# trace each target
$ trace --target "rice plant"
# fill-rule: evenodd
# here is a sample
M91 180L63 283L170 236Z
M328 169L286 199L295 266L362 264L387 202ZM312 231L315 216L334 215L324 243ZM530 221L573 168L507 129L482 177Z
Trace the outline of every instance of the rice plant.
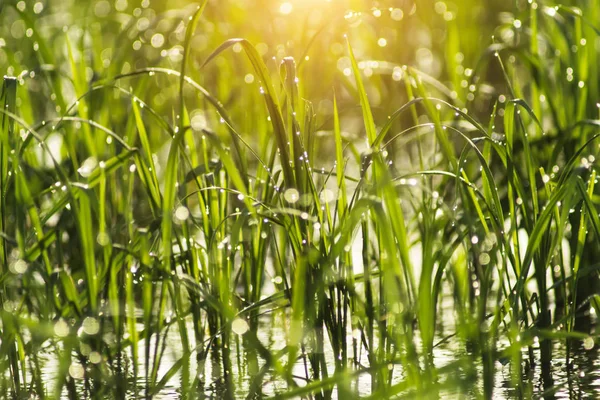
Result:
M5 398L218 398L276 399L391 398L519 398L597 395L596 313L600 312L598 174L600 91L598 80L600 4L595 0L480 2L338 0L155 2L152 0L0 2L0 67L6 73L0 94L0 397Z

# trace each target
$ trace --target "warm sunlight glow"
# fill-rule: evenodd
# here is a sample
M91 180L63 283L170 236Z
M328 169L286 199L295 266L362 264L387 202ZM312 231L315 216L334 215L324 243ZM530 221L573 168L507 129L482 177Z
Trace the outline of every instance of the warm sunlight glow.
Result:
M292 13L296 9L306 9L307 7L311 7L321 5L330 4L332 0L297 0L295 1L286 1L281 3L279 8L279 12L284 15L288 15Z
M293 5L289 2L285 2L281 4L280 9L279 9L282 14L286 15L291 13L293 9Z

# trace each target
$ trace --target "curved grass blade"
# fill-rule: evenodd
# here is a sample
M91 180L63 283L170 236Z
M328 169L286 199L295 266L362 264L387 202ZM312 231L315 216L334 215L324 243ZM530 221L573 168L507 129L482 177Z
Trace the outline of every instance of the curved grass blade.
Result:
M288 187L295 187L295 179L290 158L287 135L280 105L268 70L256 48L247 39L230 39L226 41L211 54L204 63L203 67L224 51L236 44L240 44L244 50L250 61L263 86L261 92L264 96L270 117L281 160L281 167L283 172L285 185Z

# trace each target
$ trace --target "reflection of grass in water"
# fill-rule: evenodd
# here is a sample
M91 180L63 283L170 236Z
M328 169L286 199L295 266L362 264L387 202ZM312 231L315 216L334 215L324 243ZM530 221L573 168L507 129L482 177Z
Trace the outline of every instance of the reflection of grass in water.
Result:
M520 5L509 14L477 10L466 0L458 7L438 2L428 14L420 7L371 9L366 1L355 2L352 15L332 4L319 9L267 7L271 26L244 21L256 12L242 5L203 4L197 10L169 11L161 5L97 2L84 7L24 2L4 7L0 63L19 79L6 78L2 89L0 243L2 297L1 390L3 397L110 397L166 395L171 390L192 399L203 390L217 397L295 397L492 396L494 392L525 396L564 390L576 378L582 386L594 384L583 359L595 364L593 333L597 303L596 240L600 231L595 180L598 82L596 8L549 7L536 3ZM477 11L482 21L501 15L492 44L482 49L475 38L487 33L487 25L471 23ZM52 20L62 15L73 23L63 35ZM233 31L256 42L230 38Z

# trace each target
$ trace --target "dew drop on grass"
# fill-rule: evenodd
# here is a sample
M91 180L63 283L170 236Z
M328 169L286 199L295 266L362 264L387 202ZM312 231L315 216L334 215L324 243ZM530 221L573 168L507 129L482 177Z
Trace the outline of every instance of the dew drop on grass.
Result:
M550 181L550 177L547 175L545 173L542 177L542 179L544 183L548 183Z
M490 257L488 253L481 253L479 257L479 263L482 265L486 265L490 263Z
M151 43L154 48L159 48L163 46L165 42L164 34L163 36L161 33L157 33L153 35L151 39Z
M284 198L287 202L292 204L297 202L299 199L300 194L299 191L293 188L291 188L286 190L284 194Z
M10 270L15 274L22 274L26 272L28 268L28 264L23 260L17 260L17 261L12 264L11 263Z
M240 318L236 318L232 323L232 327L231 328L233 332L240 336L245 334L245 333L249 331L249 327L248 323L244 320Z
M97 243L101 246L106 246L110 244L110 238L107 233L102 232L97 235Z
M190 214L188 208L184 206L181 206L177 208L175 212L175 217L180 221L186 221Z
M393 8L390 13L390 17L395 21L400 21L403 19L404 13L402 9L398 8Z
M78 172L82 177L86 178L90 176L97 165L97 161L95 157L91 157L87 159L86 159L78 170Z

